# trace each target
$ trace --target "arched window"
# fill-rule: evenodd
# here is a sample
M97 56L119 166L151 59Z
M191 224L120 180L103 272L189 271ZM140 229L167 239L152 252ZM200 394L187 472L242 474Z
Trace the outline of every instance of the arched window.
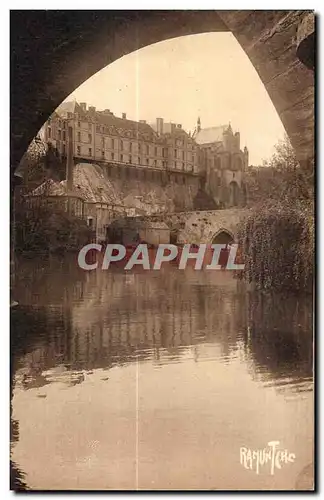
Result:
M237 183L238 182L233 181L229 184L230 196L230 205L233 206L237 206L239 203L239 187Z
M241 157L237 156L236 155L235 162L235 169L238 170L242 170L243 164Z
M212 243L215 244L232 244L234 241L233 235L228 231L224 229L221 229L214 237Z

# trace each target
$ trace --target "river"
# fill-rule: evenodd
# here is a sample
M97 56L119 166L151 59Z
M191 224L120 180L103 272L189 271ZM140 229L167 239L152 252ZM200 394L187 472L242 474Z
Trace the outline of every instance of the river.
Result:
M144 490L151 489L178 490L287 490L312 488L313 478L312 464L314 451L312 303L309 297L270 295L248 290L245 284L235 279L231 271L180 270L169 264L159 271L134 270L126 272L117 267L107 270L83 271L77 267L76 257L66 259L51 258L23 260L18 263L15 295L18 305L11 309L11 451L13 487L37 490ZM287 450L286 458L272 469L270 460L257 468L256 460L244 460L250 450L262 450L275 440L277 450Z

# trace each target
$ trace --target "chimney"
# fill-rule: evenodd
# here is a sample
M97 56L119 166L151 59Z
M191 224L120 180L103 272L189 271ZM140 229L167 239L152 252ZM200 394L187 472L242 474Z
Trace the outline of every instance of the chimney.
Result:
M85 112L87 108L87 104L85 102L81 102L80 105L80 106L83 112L84 111Z
M175 132L176 126L176 124L172 123L171 124L171 134Z
M156 118L156 130L158 134L163 134L163 118Z
M126 119L126 113L122 113L122 119Z
M139 120L139 123L146 124L146 120Z
M66 168L66 179L67 191L71 191L73 188L73 130L71 126L69 126L68 129L67 153Z
M88 111L91 113L95 113L96 109L97 108L93 106L89 106Z

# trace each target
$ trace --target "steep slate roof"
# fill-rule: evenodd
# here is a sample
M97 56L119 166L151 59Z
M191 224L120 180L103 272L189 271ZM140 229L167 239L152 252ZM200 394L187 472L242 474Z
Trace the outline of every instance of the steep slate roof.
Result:
M84 113L80 105L75 101L67 101L60 104L60 105L55 111L59 116L63 116L70 112L71 113L78 113L81 115L85 114Z
M220 126L201 129L199 132L198 131L194 138L197 143L200 144L206 144L216 142L222 142L223 140L223 133L229 129L229 125L222 125Z
M112 112L106 111L89 111L89 109L85 111L82 108L76 101L67 101L69 102L64 102L56 109L56 113L62 117L69 113L78 113L81 119L101 125L102 125L108 128L107 133L119 136L133 138L142 137L147 140L158 140L157 134L149 124L127 119L116 117Z
M74 190L84 201L94 203L103 203L115 205L121 205L123 204L120 198L116 193L113 186L109 180L105 177L101 167L97 165L89 163L79 163L74 167L73 176L73 186ZM66 181L61 181L61 184L65 189Z
M100 111L96 111L96 121L100 124L117 129L128 130L134 132L138 132L143 134L147 134L151 137L152 136L156 136L155 132L149 124L135 121L127 119L119 118L112 114L108 114L107 112Z
M48 179L30 193L29 192L29 196L65 196L66 194L66 189L62 186L60 182L52 180L53 179Z
M123 204L120 198L116 193L112 184L104 175L102 169L98 165L85 163L81 163L74 166L73 177L73 190L69 192L67 191L66 180L60 182L49 179L39 186L29 194L32 196L71 196L78 197L89 203L105 203L111 205L123 205Z

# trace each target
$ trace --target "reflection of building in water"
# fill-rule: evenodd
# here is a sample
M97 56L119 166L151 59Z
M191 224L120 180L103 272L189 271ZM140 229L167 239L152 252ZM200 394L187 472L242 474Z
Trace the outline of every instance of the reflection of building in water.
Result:
M252 358L254 371L265 370L281 379L296 366L298 374L311 375L312 345L310 323L312 309L305 302L294 300L285 303L263 298L256 294L247 295L241 282L234 281L226 272L209 273L190 270L182 273L171 266L156 272L137 271L127 274L117 268L104 272L100 270L94 272L82 273L82 280L78 272L66 282L66 264L54 272L47 270L42 273L43 279L36 273L28 288L28 294L42 304L45 296L48 304L42 307L42 323L37 313L22 314L23 328L16 322L21 331L37 331L32 354L26 355L23 364L28 373L28 383L42 385L45 381L43 372L59 365L64 366L71 370L89 370L100 367L105 368L139 359L154 358L162 363L164 356L177 358L191 354L198 362L204 355L202 344L216 344L222 357L241 354Z

